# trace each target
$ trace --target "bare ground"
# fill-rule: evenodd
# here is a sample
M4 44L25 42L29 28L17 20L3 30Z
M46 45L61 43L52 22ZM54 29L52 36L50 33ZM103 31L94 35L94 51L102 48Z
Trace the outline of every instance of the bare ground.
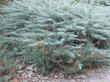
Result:
M80 75L76 75L72 77L70 75L68 78L64 78L63 74L61 73L52 73L51 75L47 76L43 76L38 74L37 72L33 73L33 70L31 66L26 69L22 71L19 71L18 74L17 78L19 81L14 81L17 82L110 82L110 67L104 66L100 68L96 69L91 69L85 70L85 72ZM16 78L14 79L16 80Z

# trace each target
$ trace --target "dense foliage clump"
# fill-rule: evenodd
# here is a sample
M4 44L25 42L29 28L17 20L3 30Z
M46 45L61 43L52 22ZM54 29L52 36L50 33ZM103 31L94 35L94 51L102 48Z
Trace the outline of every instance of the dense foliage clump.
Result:
M8 56L7 58L17 57L21 57L25 58L25 61L29 63L36 63L40 70L43 74L47 74L48 73L57 67L62 69L65 71L65 75L70 73L74 74L80 71L84 68L90 65L93 65L97 63L100 64L107 64L109 63L110 31L110 11L109 13L110 8L109 5L101 4L101 1L89 0L15 0L11 3L10 3L6 6L1 6L0 11L0 47L1 51L4 51L3 56Z

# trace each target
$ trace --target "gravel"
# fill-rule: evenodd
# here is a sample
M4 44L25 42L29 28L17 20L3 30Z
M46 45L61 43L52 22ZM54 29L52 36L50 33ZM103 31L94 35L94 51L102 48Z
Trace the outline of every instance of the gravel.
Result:
M32 75L33 76L32 77L27 78L29 77L26 78L28 79L25 80L21 79L21 82L29 82L27 81L32 82L110 82L110 67L109 66L107 67L108 66L103 66L103 67L96 69L88 69L83 73L80 75L76 75L78 76L74 75L76 76L70 78L66 78L62 77L62 74L60 73L54 74L54 73L48 76L44 76L37 74L33 73L33 74L33 75L32 74L32 73L30 73L30 71L32 71L28 69L29 71L28 73L28 71L24 70L22 70L23 74L25 71L27 72L25 73L29 75L30 74Z

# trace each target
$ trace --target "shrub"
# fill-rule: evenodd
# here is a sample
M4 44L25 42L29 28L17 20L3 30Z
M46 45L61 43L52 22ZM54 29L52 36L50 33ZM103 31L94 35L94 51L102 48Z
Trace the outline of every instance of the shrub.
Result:
M75 73L80 71L84 68L90 64L98 63L102 63L104 64L109 62L109 58L110 32L110 15L109 11L110 7L109 6L95 5L96 2L93 2L92 0L88 3L84 3L82 2L86 0L81 1L71 0L15 0L15 1L6 6L0 8L1 9L0 13L0 21L1 19L0 26L1 26L0 30L1 46L4 47L4 46L10 51L14 52L13 57L20 56L24 56L28 62L31 61L37 64L43 74L46 74L51 71L56 67L63 68L64 71L66 71L65 74L71 73ZM103 54L99 52L104 52Z

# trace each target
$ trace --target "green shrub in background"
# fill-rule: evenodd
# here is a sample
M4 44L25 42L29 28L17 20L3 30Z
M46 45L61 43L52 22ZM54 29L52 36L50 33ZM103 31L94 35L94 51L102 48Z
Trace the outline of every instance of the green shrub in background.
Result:
M73 0L16 0L7 6L5 6L0 8L0 40L0 45L2 50L4 46L7 50L6 53L12 52L12 54L6 56L15 57L23 56L25 58L26 62L36 63L38 67L39 67L42 74L47 74L53 70L55 67L60 68L66 72L63 73L67 74L71 74L70 73L74 74L81 71L84 68L88 66L88 64L92 64L96 63L101 64L105 64L109 63L109 59L110 31L110 11L109 13L110 7L108 6L104 6L97 4L97 6L94 0L87 1L89 0L83 0L79 1ZM102 52L104 53L99 53Z
M0 0L0 4L2 4L2 5L7 3L7 2L11 0Z
M0 4L3 4L3 1L5 0L0 0Z

